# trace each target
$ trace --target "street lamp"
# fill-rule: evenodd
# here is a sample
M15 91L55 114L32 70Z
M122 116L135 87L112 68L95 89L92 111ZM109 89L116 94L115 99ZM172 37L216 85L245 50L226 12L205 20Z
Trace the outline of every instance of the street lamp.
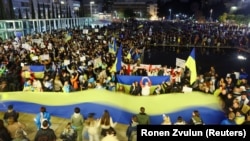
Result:
M170 14L169 18L171 21L171 14L172 10L170 9L169 8L169 12Z
M91 18L92 16L92 5L96 3L94 1L90 1L90 8Z
M212 17L213 9L211 9L210 12L210 21L212 21Z

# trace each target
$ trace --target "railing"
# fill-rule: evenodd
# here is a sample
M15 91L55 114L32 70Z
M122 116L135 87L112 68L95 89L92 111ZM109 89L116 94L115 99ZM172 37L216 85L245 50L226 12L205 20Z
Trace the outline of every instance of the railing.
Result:
M81 29L87 26L91 25L92 22L96 20L97 19L86 17L84 18L67 18L47 19L32 19L12 20L0 20L0 37L3 39L8 39L9 37L18 36L23 36L28 34L32 34L42 32L50 32L54 30L70 28L75 28L77 27Z

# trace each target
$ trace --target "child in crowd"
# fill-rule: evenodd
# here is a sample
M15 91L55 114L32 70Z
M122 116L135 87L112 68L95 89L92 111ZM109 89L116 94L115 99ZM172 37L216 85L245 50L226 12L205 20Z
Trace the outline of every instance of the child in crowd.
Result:
M69 93L70 91L71 86L70 85L68 81L66 81L64 82L63 91L65 93Z

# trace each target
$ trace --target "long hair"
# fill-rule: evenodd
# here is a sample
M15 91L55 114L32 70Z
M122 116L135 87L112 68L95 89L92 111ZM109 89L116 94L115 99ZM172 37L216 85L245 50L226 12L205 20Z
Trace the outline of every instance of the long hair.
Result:
M4 123L4 122L1 118L0 121L0 129L1 129L5 128Z
M108 111L109 110L104 110L104 112L101 118L101 125L110 125L110 115Z

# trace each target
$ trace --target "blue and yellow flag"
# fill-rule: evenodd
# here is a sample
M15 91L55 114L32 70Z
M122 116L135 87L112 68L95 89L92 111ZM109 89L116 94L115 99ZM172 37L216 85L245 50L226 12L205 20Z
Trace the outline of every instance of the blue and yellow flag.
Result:
M128 53L126 58L130 60L132 56L131 54L132 52L132 48L131 48Z
M195 56L195 48L193 48L192 51L189 56L185 64L188 69L189 69L191 74L190 75L190 85L191 85L196 81L197 77L196 65Z
M25 68L23 72L22 71L22 76L25 78L31 78L32 74L35 78L41 79L44 78L45 67L42 65L33 65L29 66L25 66Z
M116 39L114 37L113 42L114 43L110 43L109 46L109 53L115 54L116 52Z
M122 44L121 44L117 53L116 60L111 69L111 72L117 72L121 70L122 64Z

